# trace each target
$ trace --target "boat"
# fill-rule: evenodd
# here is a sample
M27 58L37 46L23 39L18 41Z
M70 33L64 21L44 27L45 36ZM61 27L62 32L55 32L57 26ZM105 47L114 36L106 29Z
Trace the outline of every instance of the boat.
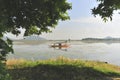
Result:
M70 46L69 44L65 43L53 43L55 44L51 44L50 47L57 48L55 47L62 48L66 48Z

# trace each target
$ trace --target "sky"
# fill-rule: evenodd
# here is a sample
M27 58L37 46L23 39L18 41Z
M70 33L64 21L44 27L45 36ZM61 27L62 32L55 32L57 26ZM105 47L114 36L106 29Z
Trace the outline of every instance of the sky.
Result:
M58 40L65 39L63 40L71 39L76 40L76 39L78 40L84 38L92 37L93 38L102 38L110 36L113 37L118 37L116 38L120 37L120 22L119 24L120 18L120 14L117 13L119 12L115 12L114 17L113 15L113 20L111 21L106 22L106 23L103 21L102 20L99 16L95 17L92 14L91 9L95 7L94 6L98 5L97 4L96 0L68 0L68 2L72 3L72 9L68 11L68 15L70 16L70 20L62 21L59 22L55 29L52 29L52 33L44 33L41 35L40 36L49 40ZM9 34L8 36L11 38L15 38L13 35ZM22 38L23 34L17 37L16 38Z

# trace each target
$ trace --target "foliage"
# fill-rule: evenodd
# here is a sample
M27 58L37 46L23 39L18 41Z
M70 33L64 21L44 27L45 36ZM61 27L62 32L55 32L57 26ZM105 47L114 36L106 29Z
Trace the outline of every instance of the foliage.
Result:
M9 73L8 75L7 72L5 68L4 64L1 63L1 60L0 62L0 80L12 80L10 76L9 77Z
M16 35L17 35L21 32L18 30L20 27L26 29L25 34L25 36L29 34L29 29L32 29L30 28L34 26L38 28L39 28L39 30L38 34L40 34L42 32L46 32L48 31L50 27L54 27L58 22L58 20L64 20L69 19L69 16L68 16L66 11L69 9L71 9L71 5L70 4L65 1L67 0L11 0L13 1L7 0L0 0L0 28L3 30L0 30L0 32L11 32Z
M13 78L13 80L49 80L47 79L52 80L113 80L109 78L116 77L120 78L120 67L108 64L104 62L85 61L81 60L76 60L62 57L58 57L60 58L47 60L33 61L29 61L21 59L19 60L13 60L15 59L9 60L7 62L7 66L9 69L8 71Z
M109 20L108 19L112 20L113 13L115 10L119 10L120 8L120 0L96 0L99 2L98 6L93 8L92 11L94 13L92 13L95 17L97 15L101 16L101 18L105 21Z
M13 52L11 42L9 45L9 41L5 41L1 39L5 33L10 32L13 34L18 35L22 32L18 29L21 28L25 29L25 33L24 36L35 34L41 34L43 32L50 32L50 28L54 28L57 24L59 20L65 20L69 19L69 17L67 13L67 10L71 9L71 5L65 0L11 0L0 0L0 50L2 46L3 53L2 51L0 57L7 54L9 52Z
M8 37L7 40L4 41L4 40L0 38L0 62L2 60L6 60L6 55L10 52L14 53L13 52L12 45L12 42Z

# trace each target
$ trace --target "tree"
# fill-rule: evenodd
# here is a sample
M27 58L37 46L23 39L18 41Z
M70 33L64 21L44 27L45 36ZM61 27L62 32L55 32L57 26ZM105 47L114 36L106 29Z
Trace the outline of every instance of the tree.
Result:
M67 13L67 10L71 9L71 4L69 3L65 0L11 0L0 0L0 49L3 51L0 51L0 60L5 58L2 57L10 52L13 52L12 45L11 41L8 38L6 41L2 40L3 35L8 32L10 32L15 35L19 35L21 33L19 29L20 28L21 28L25 29L25 33L24 36L35 34L41 34L43 32L50 32L50 28L54 28L57 24L59 20L63 20L62 21L69 19L69 17Z
M95 17L97 15L101 16L101 18L105 21L109 20L108 19L112 20L113 13L115 10L119 10L120 8L120 0L96 0L99 2L98 6L93 8L92 11L92 13Z

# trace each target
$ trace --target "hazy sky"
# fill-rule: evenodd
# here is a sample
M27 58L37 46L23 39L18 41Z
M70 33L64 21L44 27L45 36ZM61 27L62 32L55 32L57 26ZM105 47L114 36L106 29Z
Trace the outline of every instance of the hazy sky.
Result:
M68 38L73 39L79 39L89 37L96 37L98 38L110 36L113 37L120 37L120 22L119 24L120 19L120 15L116 13L113 17L113 21L109 21L106 23L104 23L100 17L96 17L96 19L91 13L91 9L97 4L96 1L97 0L68 0L71 4L72 2L72 10L68 11L69 13L69 15L71 19L66 21L62 21L61 23L61 20L54 30L53 31L52 33L48 33L46 34L44 33L40 36L45 38L48 39L70 39ZM10 35L8 36L12 37L14 36ZM20 36L17 38L21 38L21 34Z

